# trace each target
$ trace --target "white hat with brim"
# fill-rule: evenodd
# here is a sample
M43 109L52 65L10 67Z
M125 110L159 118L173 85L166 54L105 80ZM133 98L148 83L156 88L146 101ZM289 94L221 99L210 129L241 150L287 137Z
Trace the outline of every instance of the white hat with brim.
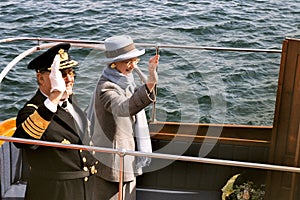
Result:
M108 38L104 41L105 49L105 54L106 58L104 60L105 63L110 64L114 62L117 62L141 56L141 55L145 54L145 49L141 50L136 49L133 41L131 37L127 35L122 35L120 36L115 36Z

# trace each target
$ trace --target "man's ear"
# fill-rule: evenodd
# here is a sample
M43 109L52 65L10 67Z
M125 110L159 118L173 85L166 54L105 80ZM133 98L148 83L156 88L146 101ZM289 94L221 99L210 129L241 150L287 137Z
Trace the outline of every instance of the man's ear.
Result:
M40 85L44 83L44 75L43 77L42 73L37 73L36 76L38 84Z

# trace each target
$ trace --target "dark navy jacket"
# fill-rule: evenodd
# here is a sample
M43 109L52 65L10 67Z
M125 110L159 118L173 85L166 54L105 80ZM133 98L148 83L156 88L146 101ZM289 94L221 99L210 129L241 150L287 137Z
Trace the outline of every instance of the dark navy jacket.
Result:
M95 167L98 163L91 153L86 151L58 148L42 146L14 143L19 148L24 148L31 170L27 186L25 198L29 200L55 200L53 199L65 200L69 199L76 200L91 200L88 196L91 192L92 176L96 172ZM73 96L68 97L70 102L81 117L84 132L80 131L74 119L70 113L59 106L56 113L52 113L44 104L46 98L39 90L33 97L33 98L27 102L23 108L19 111L16 122L17 128L14 134L14 137L71 144L89 144L89 136L88 121L84 114L75 101Z

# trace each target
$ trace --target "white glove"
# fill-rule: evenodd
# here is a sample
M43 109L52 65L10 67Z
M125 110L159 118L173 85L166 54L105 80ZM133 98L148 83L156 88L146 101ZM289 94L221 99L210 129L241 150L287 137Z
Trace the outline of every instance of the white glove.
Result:
M51 71L49 76L51 84L51 88L50 92L57 90L58 91L62 92L66 91L66 87L64 79L63 79L61 71L59 70L60 62L60 56L58 55L56 55L51 66Z

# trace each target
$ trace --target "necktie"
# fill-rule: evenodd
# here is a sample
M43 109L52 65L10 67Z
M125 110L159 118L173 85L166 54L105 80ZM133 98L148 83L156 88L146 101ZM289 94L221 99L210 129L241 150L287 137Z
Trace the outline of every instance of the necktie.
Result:
M64 101L61 106L62 108L66 108L67 106L67 101Z
M68 100L67 100L63 102L61 106L64 109L72 115L75 120L81 131L83 131L83 125L81 119L79 115L75 110L73 106L70 102L68 104Z

